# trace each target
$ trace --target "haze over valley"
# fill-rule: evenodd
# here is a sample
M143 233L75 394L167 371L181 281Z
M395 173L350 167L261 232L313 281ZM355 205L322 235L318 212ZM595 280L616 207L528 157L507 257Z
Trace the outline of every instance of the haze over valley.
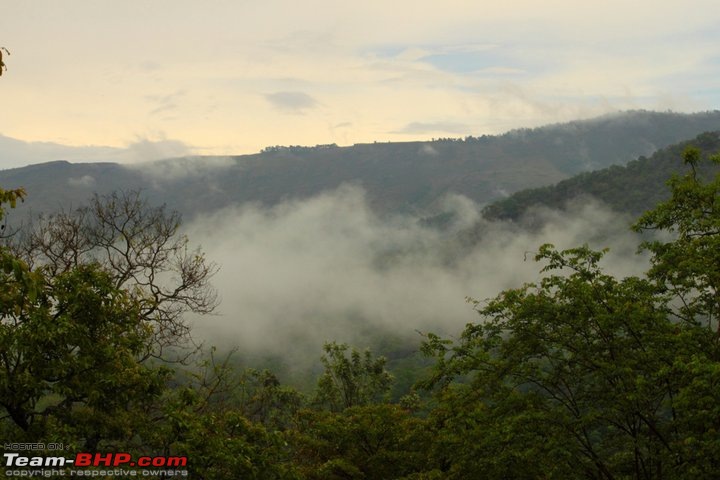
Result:
M424 331L452 334L478 317L464 298L487 299L505 289L538 279L538 265L532 260L540 244L551 243L562 249L588 243L595 248L611 247L606 267L617 275L639 274L648 267L645 258L634 253L640 238L628 229L638 212L611 201L634 195L631 207L663 198L665 178L682 167L677 159L682 146L664 147L720 127L720 112L681 114L637 111L533 129L514 130L503 135L404 143L379 143L352 146L271 147L256 155L229 157L184 157L133 164L48 162L0 172L0 184L26 187L28 198L7 220L11 228L39 213L80 207L94 193L104 195L117 190L139 189L150 204L163 204L184 214L183 232L221 269L213 281L222 299L216 315L195 319L194 336L226 350L238 346L243 357L262 366L272 361L278 370L310 371L324 342L333 340L382 349L379 353L403 356L415 351ZM632 184L602 200L603 190L579 188L554 203L555 211L542 206L544 199L554 198L549 186L563 180L601 175L605 166ZM548 193L524 205L511 222L495 219L498 209L526 197L530 187L544 187ZM634 178L617 169L641 156L644 169ZM717 134L711 134L709 152L717 145ZM643 181L654 178L658 181L647 187Z

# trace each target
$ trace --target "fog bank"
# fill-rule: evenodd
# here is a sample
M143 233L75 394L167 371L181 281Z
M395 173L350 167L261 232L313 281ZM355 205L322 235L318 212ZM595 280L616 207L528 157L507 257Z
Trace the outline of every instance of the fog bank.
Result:
M409 216L380 218L371 211L361 188L345 186L307 200L288 202L272 207L245 205L226 209L187 225L187 233L194 243L201 244L209 259L222 266L214 281L222 300L217 315L196 320L195 336L222 347L236 346L249 355L277 355L291 361L319 357L323 341L344 341L363 348L386 334L421 339L415 331L432 331L444 334L457 334L466 323L481 319L465 301L468 296L481 300L491 298L504 289L539 280L540 265L532 260L540 244L551 243L562 249L589 243L592 248L611 247L605 266L616 275L640 274L647 267L644 259L634 254L639 238L627 229L628 221L591 202L575 205L566 213L539 210L531 213L535 224L541 218L547 225L533 233L526 233L520 226L486 222L480 218L479 207L464 197L449 196L438 213L447 220L440 225Z

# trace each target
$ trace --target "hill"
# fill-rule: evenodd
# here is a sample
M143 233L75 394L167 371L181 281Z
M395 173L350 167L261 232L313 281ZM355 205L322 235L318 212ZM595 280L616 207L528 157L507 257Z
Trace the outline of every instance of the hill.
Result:
M6 188L24 186L28 193L28 206L23 211L49 211L61 206L69 207L80 204L94 192L105 193L119 189L143 189L150 201L164 203L189 217L230 205L251 202L272 205L285 200L306 198L348 183L360 185L366 190L370 204L381 213L431 212L447 193L462 194L481 204L487 204L521 190L553 184L579 173L625 163L641 155L649 155L658 149L707 131L720 129L720 111L690 114L634 111L604 116L594 119L513 131L497 136L468 137L464 139L440 139L422 142L360 144L348 147L321 145L313 147L270 147L257 154L225 157L187 157L127 166L114 163L74 163L55 161L0 172L0 184Z
M504 219L517 220L532 207L541 205L555 209L563 209L579 198L590 196L601 201L616 211L627 213L635 217L667 198L669 193L666 183L671 176L686 170L680 159L682 151L689 145L694 145L700 148L705 156L720 152L720 132L706 132L692 140L679 143L663 149L648 157L642 156L624 166L615 165L598 171L583 173L562 181L554 185L520 191L507 198L491 204L484 209L483 214L488 219Z

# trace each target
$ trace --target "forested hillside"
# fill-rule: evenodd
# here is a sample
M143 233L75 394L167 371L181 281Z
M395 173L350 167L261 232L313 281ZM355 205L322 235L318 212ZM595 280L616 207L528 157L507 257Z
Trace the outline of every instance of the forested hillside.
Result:
M678 155L690 144L698 146L703 156L708 156L720 150L720 132L707 132L690 141L683 142L661 150L648 157L642 156L626 165L616 165L600 170L579 174L554 185L521 191L486 207L483 212L487 219L507 219L518 220L530 207L541 206L562 210L575 201L581 201L591 197L601 201L616 211L630 214L636 216L668 197L669 193L665 187L667 180L673 175L682 172L684 167L677 162ZM716 165L705 165L700 174L710 176L718 169Z
M226 157L190 157L139 164L129 167L111 163L68 163L61 160L0 172L0 185L24 186L28 193L26 211L40 212L83 204L93 192L107 194L117 190L142 189L146 197L156 203L165 203L188 218L200 213L206 214L227 206L252 202L271 206L286 200L305 199L349 183L363 188L372 207L380 213L431 213L447 194L461 194L481 204L495 201L519 190L550 185L579 173L625 163L663 147L691 138L702 132L720 128L720 112L687 114L635 111L532 129L514 130L503 135L431 140L424 142L362 144L349 147L322 145L314 147L268 147L260 154Z

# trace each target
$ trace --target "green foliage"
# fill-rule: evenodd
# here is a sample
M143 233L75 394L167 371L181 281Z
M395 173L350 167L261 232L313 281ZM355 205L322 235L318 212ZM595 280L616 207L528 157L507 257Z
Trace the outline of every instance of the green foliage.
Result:
M275 374L268 370L260 370L234 367L231 363L232 351L219 363L213 347L207 359L200 363L199 368L185 372L188 378L177 389L185 392L183 399L193 398L194 411L211 411L216 412L228 410L237 411L249 420L262 425L271 430L283 430L290 425L296 412L306 404L305 397L298 391L281 383ZM177 380L181 380L179 374Z
M444 363L434 382L445 385L443 399L451 405L446 418L439 414L450 428L450 439L462 428L464 439L472 438L470 450L456 440L445 450L453 465L450 473L464 479L471 472L492 471L515 478L580 478L586 476L640 475L642 470L656 470L674 462L665 448L675 431L668 415L675 407L670 399L680 388L679 380L668 366L706 348L694 331L679 331L669 320L657 288L647 280L629 278L619 281L601 272L597 265L603 253L581 248L558 252L547 245L541 248L537 258L548 262L545 271L567 270L570 275L552 274L538 284L507 291L478 310L487 320L467 326L458 346L430 345ZM470 383L459 388L450 386L453 379L461 374L470 374ZM467 461L478 456L478 444L487 452L476 462Z
M290 469L286 469L282 463L283 441L278 433L268 431L260 424L252 422L246 418L239 412L231 409L214 412L199 413L191 408L179 408L174 412L170 413L169 420L174 426L172 430L172 451L185 455L190 459L188 471L191 477L209 480L222 480L230 478L265 479L297 478Z
M88 204L71 211L61 211L49 216L39 218L9 241L9 246L14 254L33 269L41 269L51 278L84 266L96 264L107 274L116 288L125 291L138 306L139 314L152 328L152 340L147 343L145 357L163 357L166 350L178 353L177 347L187 346L191 332L183 317L187 313L206 314L212 312L217 304L216 294L209 281L217 270L217 265L207 261L201 251L190 249L188 238L180 233L180 215L176 212L168 212L164 206L156 207L150 205L137 190L94 196Z
M92 207L53 217L32 230L13 237L10 246L0 246L0 405L4 410L2 432L15 441L57 441L88 450L131 444L133 439L148 436L172 372L167 366L150 360L167 345L176 345L186 333L180 315L187 310L202 311L213 302L206 302L207 279L213 273L198 253L188 254L184 237L177 239L178 218L165 215L163 209L152 209L133 194L116 194L103 199L96 197ZM24 190L0 191L0 200L12 205L24 196ZM164 278L170 272L177 274L175 287Z
M720 468L720 364L711 352L717 353L717 347L706 354L699 353L686 362L678 362L672 367L683 378L684 388L678 392L675 402L677 407L677 429L684 434L673 445L683 462L680 478L687 479L703 479L715 477Z
M663 230L673 233L674 237L671 241L654 241L642 243L642 248L652 252L652 268L648 275L666 287L683 302L678 312L679 316L689 322L702 322L717 329L720 312L720 170L711 181L703 182L699 172L703 162L720 165L720 154L703 159L703 153L698 147L688 147L683 153L683 160L691 169L683 176L674 175L668 183L672 191L672 197L641 217L634 227L638 231Z
M110 276L96 265L82 266L54 277L45 277L42 271L32 272L21 262L3 251L3 264L13 263L14 268L0 273L1 293L0 308L0 403L19 430L18 437L31 441L43 441L62 424L66 437L64 441L75 440L87 448L95 448L99 440L131 436L139 421L133 420L136 410L160 395L167 377L167 369L146 367L139 361L153 330L139 315L139 307L126 292L115 287Z
M23 200L27 194L23 188L18 188L20 189L6 190L0 189L0 205L5 204L9 204L10 208L15 208L17 204L17 200ZM0 208L0 219L2 219L5 213L3 208Z
M541 246L536 259L545 262L542 281L506 291L487 303L472 301L484 320L467 326L457 343L429 334L423 350L437 359L435 374L424 386L437 388L437 406L429 415L440 426L433 451L448 478L611 478L662 479L711 478L720 466L719 431L720 344L715 328L717 324L720 253L719 175L705 183L699 173L703 154L698 148L688 148L682 155L692 172L669 181L673 196L642 216L634 228L665 230L675 235L671 240L647 242L642 247L652 253L652 267L646 278L631 277L617 280L598 267L604 253L581 247L558 252L550 245Z
M655 205L668 199L665 183L669 177L682 171L682 166L676 159L690 143L685 142L659 151L648 157L642 156L624 166L617 165L591 172L581 173L554 185L519 191L507 198L491 204L484 209L483 213L486 218L519 220L531 207L542 206L562 210L589 197L599 200L616 211L638 216ZM720 141L717 133L703 133L691 142L700 146L703 156L720 148ZM718 170L716 166L707 165L698 169L697 173L700 178L706 178Z
M7 222L6 221L6 208L2 205L9 205L10 208L16 208L18 199L23 202L27 194L23 188L17 188L19 189L8 190L0 189L0 221L4 221L0 227L0 238L5 238L10 235L5 230ZM1 55L0 57L0 64L1 62ZM0 67L0 74L2 70Z
M385 369L386 359L382 357L374 358L369 349L362 353L352 348L349 358L345 355L349 345L332 342L324 345L325 354L320 358L325 369L319 380L316 398L316 403L323 405L334 411L340 411L349 407L366 405L379 400L388 393L392 382L392 377Z
M3 60L3 52L4 52L8 55L10 55L10 53L6 48L2 47L0 47L0 76L2 76L3 72L7 69L6 65ZM0 202L4 201L5 200L0 200Z
M299 412L296 428L288 433L298 471L307 479L399 479L411 474L424 471L428 465L427 452L432 440L432 434L424 420L414 417L406 410L396 405L376 404L377 405L354 406L339 412L306 409Z

